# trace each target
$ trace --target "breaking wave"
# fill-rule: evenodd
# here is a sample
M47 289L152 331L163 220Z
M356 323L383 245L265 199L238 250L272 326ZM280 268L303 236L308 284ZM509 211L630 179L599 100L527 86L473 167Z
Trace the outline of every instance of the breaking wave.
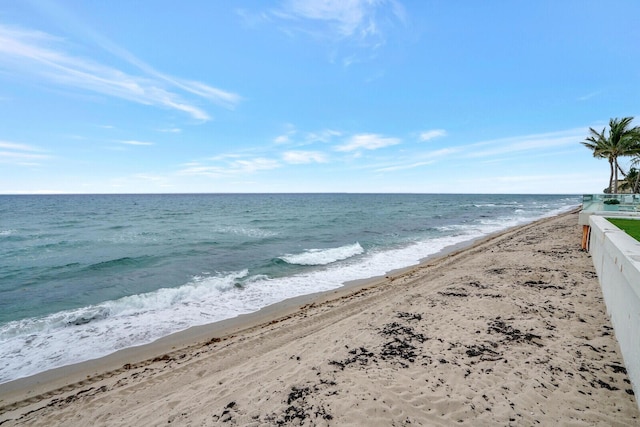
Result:
M298 254L288 254L279 258L290 264L305 265L326 265L338 261L344 260L363 253L365 252L361 245L356 242L355 244L343 246L335 248L323 249L310 249Z

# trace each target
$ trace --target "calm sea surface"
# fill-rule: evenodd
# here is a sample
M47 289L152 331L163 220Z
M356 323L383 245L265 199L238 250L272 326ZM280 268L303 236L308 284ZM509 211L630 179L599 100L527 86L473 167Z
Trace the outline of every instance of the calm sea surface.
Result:
M493 195L311 194L235 195L112 195L0 196L0 383L60 366L102 356L123 348L143 344L188 327L234 317L291 297L338 288L346 281L371 277L414 264L448 246L571 209L582 203L579 196Z

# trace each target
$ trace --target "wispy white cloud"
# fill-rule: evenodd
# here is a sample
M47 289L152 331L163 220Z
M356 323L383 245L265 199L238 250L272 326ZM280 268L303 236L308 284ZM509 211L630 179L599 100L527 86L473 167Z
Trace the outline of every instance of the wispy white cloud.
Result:
M279 144L286 144L290 142L292 138L297 132L297 131L296 127L292 124L289 123L285 125L285 131L281 134L274 138L274 143Z
M288 151L283 153L282 158L286 163L295 164L322 163L327 161L326 154L316 151Z
M442 148L425 152L417 153L409 159L403 159L392 164L380 167L380 165L375 166L375 171L386 172L407 169L444 161L448 158L482 159L483 162L495 162L504 161L506 156L516 153L530 151L535 153L528 154L528 159L532 156L550 156L554 153L560 154L557 150L575 145L586 136L586 129L578 128L569 130L540 134L526 135L480 142L469 144ZM447 135L441 135L439 130L425 132L429 138Z
M290 140L290 135L286 134L282 134L273 139L276 144L285 144L289 142Z
M376 57L375 51L387 43L388 38L397 27L405 25L407 20L404 8L398 0L283 0L278 8L271 10L269 21L277 24L279 29L290 37L301 35L310 37L323 43L329 43L331 47L329 61L346 67L363 62L367 62Z
M141 146L150 146L155 144L152 142L143 141L131 140L121 140L123 141L118 141L119 143L128 145Z
M432 130L424 131L420 133L419 137L420 141L428 141L435 138L442 137L447 135L447 132L443 129L434 129Z
M34 5L44 13L50 15L53 20L63 23L66 30L75 33L81 40L95 44L101 49L136 67L149 77L176 87L229 108L233 108L240 101L240 97L236 94L212 87L201 82L180 78L160 72L125 49L96 31L92 26L87 24L83 19L79 19L71 10L53 2L40 2Z
M232 109L240 100L239 95L215 88L202 83L173 77L160 73L127 52L106 42L102 44L143 71L143 76L132 75L115 68L68 53L70 46L60 39L42 32L0 25L0 64L11 73L17 76L27 75L60 85L77 88L127 100L145 105L149 105L171 109L183 112L198 120L205 121L211 119L207 112L184 98L184 93L195 95ZM176 89L184 92L179 94Z
M581 128L576 128L563 131L520 136L481 142L468 145L464 148L465 153L465 157L477 158L488 157L526 151L547 150L574 145L583 140L587 134L587 129Z
M188 164L183 166L178 172L179 175L205 176L221 176L225 174L222 168L214 166L209 166L196 162L191 162Z
M262 170L269 170L278 168L282 165L276 160L265 158L253 158L255 159L243 160L239 160L235 161L233 165L237 170L239 172L244 172L251 173Z
M344 144L335 147L336 151L345 152L349 152L363 150L374 150L394 145L401 144L401 139L390 137L386 137L376 134L359 134L353 136Z
M293 124L288 124L286 131L274 138L274 143L279 144L286 144L299 146L303 146L318 143L329 143L335 138L343 135L342 132L331 129L323 129L319 131L305 132L301 132Z
M16 143L5 141L0 141L0 148L5 149L15 150L22 151L35 152L42 151L42 150L36 147L25 144Z
M358 32L365 35L376 31L375 23L365 21L366 9L367 3L356 0L290 0L285 3L281 16L291 18L300 18L312 20L323 21L331 25L338 34L345 37L351 36Z
M242 24L247 27L252 28L266 22L271 22L272 18L270 14L265 12L256 12L241 8L235 10L236 15L240 18Z
M222 161L217 164L205 164L201 162L192 162L185 164L179 172L182 175L198 175L216 177L228 176L246 174L251 174L259 171L276 169L282 166L279 161L272 159L259 157L255 158L228 160L224 161L225 158L232 158L230 155L218 158Z
M224 153L226 154L222 154L215 156L214 156L207 158L207 160L212 161L225 161L229 159L238 159L246 156L240 155L242 154L232 153Z
M35 166L39 165L38 160L43 160L48 159L52 156L43 153L45 152L37 147L30 145L5 141L0 141L0 163L7 163L19 166Z
M433 164L435 160L430 160L432 161L425 161L399 165L386 167L384 167L374 170L377 172L390 172L394 171L411 169L427 165Z
M400 22L404 22L406 18L405 10L398 1L392 0L286 0L281 8L274 12L274 15L284 19L313 21L327 25L325 30L330 36L340 38L356 38L364 40L374 37L379 40L383 37L382 30L380 26L380 15L384 15L386 20L391 17Z
M442 160L449 156L453 156L461 151L460 148L454 147L450 147L426 152L416 153L410 157L405 157L397 160L385 162L384 164L374 164L366 166L365 168L374 170L376 172L391 172L401 170L405 170L430 165Z
M460 147L448 147L437 150L430 151L422 154L422 157L433 159L441 158L459 153L464 149Z
M0 151L0 159L11 160L11 159L20 160L24 159L26 160L41 159L45 159L49 157L49 156L41 154L26 153L22 152L10 151Z
M305 142L309 143L313 143L317 142L326 143L330 142L332 139L343 135L342 132L330 129L325 129L320 131L314 132L310 132L305 135Z
M582 96L578 97L578 101L586 101L599 95L600 95L601 91L595 91Z
M175 127L171 127L173 128L169 128L157 129L157 131L165 133L181 133L182 131L182 129Z
M162 76L165 81L172 83L176 86L186 91L204 98L230 109L232 109L243 99L237 94L233 93L209 86L200 82L174 78L163 74L157 73L156 76Z

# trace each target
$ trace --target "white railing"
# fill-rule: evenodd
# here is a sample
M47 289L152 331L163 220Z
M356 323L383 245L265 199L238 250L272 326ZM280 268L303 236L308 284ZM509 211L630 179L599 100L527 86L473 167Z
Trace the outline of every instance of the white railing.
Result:
M583 212L614 211L636 212L640 211L640 194L590 194L588 195L583 195Z

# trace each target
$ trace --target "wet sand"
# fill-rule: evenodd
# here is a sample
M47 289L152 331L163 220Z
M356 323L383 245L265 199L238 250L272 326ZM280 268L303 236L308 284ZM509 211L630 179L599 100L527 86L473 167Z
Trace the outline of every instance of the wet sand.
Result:
M524 226L479 242L467 248L367 283L278 305L254 315L196 329L167 338L161 342L81 365L43 374L22 381L0 385L0 425L10 425L365 425L372 426L429 425L639 425L640 414L606 310L590 256L580 249L581 230L574 212Z

